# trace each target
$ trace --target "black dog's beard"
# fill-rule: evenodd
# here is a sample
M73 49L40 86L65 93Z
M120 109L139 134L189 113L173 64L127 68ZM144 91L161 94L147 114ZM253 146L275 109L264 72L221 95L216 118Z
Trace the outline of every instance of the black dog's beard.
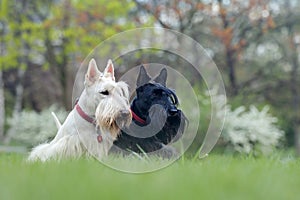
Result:
M186 127L187 123L187 119L184 115L181 110L177 110L176 114L169 115L163 107L158 105L159 106L154 106L150 109L149 114L146 120L148 127L144 129L144 126L137 126L133 121L128 129L123 129L121 134L117 140L114 143L116 146L124 150L128 150L140 153L144 152L147 153L151 152L156 151L163 148L163 146L177 141L182 135Z
M131 123L129 127L127 128L121 129L127 134L131 136L143 139L148 138L149 138L156 135L157 133L161 132L164 126L167 122L167 114L165 110L162 106L158 105L154 105L149 109L149 114L146 120L146 124L141 126L134 123Z
M166 123L167 123L167 113L165 109L160 105L156 104L157 105L154 105L150 108L148 117L146 121L150 126L153 131L156 131L155 135L161 131Z

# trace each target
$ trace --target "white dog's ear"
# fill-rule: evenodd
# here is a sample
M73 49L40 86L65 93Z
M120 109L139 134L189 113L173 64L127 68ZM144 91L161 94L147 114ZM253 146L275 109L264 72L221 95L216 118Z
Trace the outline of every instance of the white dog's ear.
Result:
M111 59L109 59L106 67L104 71L103 76L109 78L109 77L113 79L111 80L115 80L114 73L114 67L112 62Z
M85 77L85 82L91 84L95 82L97 80L98 80L101 74L102 73L98 70L96 62L94 59L91 59L89 63L88 69Z

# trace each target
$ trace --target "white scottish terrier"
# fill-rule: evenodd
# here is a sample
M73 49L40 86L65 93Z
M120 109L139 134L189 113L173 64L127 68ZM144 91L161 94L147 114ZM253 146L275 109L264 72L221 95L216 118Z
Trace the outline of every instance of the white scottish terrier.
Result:
M62 126L57 119L56 123L59 128L58 132L55 138L49 143L40 144L32 150L28 158L29 161L46 161L50 159L59 160L63 158L77 158L83 156L94 156L99 159L103 158L103 156L106 156L114 141L120 132L120 128L127 126L131 123L131 115L129 103L129 93L127 84L123 82L115 82L114 68L110 59L103 73L98 70L95 60L93 58L89 63L88 70L85 77L84 87L85 87L75 107L69 114Z

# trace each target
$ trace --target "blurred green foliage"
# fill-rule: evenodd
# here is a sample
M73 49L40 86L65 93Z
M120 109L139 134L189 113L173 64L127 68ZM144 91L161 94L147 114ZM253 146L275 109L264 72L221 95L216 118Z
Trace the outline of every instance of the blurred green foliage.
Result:
M300 194L298 187L300 183L299 160L294 159L291 155L279 155L277 154L270 158L235 157L229 156L212 155L205 159L196 161L186 160L183 164L180 160L176 162L168 167L153 173L138 174L134 175L116 171L102 164L95 160L86 160L84 159L69 161L27 164L23 156L11 154L7 155L0 154L0 199L28 200L43 199L74 199L142 199L149 200L158 198L163 199L218 199L222 200L226 199L237 200L270 199L274 200L291 199L297 199ZM155 163L155 160L150 163L139 159L119 157L114 159L118 161L121 165L132 165L147 166Z
M173 29L190 36L202 45L215 62L223 76L230 104L234 109L242 105L248 106L253 104L261 110L266 104L270 105L270 112L278 117L280 126L286 131L288 145L297 145L300 151L299 133L300 115L299 84L300 71L299 67L300 35L299 15L300 2L291 0L281 1L274 0L266 1L212 1L208 0L198 1L188 1L128 0L124 1L112 0L51 0L45 1L23 0L0 0L0 29L0 68L3 72L3 79L5 92L6 118L11 116L17 98L23 109L32 109L39 112L54 103L58 103L69 110L73 107L70 102L76 69L87 55L101 42L110 37L125 30L142 27L155 26ZM188 77L198 96L204 95L206 89L202 79L189 70L190 66L181 58L177 58L167 52L160 52L150 51L144 52L140 51L116 61L118 65L133 66L156 59L161 63L171 66L176 63L175 68ZM205 117L201 122L199 132L203 132L208 124ZM198 98L201 112L210 112L209 107L203 107L201 98ZM24 88L24 93L18 93L16 87L21 84ZM101 49L103 55L108 55L111 49Z

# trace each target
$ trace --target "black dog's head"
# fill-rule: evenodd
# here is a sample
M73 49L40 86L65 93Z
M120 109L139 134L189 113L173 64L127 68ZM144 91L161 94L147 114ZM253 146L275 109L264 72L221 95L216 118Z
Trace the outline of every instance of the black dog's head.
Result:
M137 81L136 97L133 101L131 107L132 111L140 118L145 121L142 124L141 121L133 118L133 122L134 121L141 126L144 126L150 124L155 127L162 127L160 131L152 137L156 142L160 142L164 144L168 144L175 141L179 139L183 133L186 125L186 118L182 112L178 107L179 102L174 90L170 89L166 87L167 74L167 70L164 68L160 71L159 75L151 81L151 77L147 73L144 67L141 66Z

